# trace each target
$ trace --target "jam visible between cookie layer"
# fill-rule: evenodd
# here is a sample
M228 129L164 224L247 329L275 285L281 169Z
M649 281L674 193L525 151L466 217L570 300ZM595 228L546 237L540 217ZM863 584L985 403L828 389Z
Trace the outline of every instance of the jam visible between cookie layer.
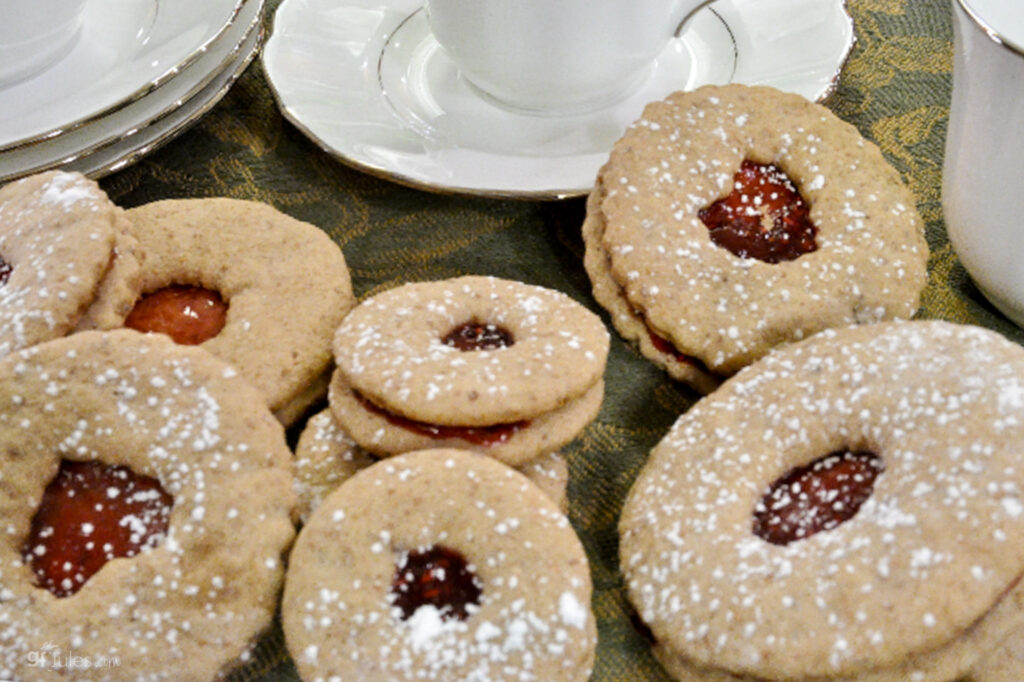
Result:
M704 372L710 374L712 373L701 361L694 357L680 352L671 342L658 335L648 328L648 335L651 342L655 349L664 354L670 356L677 362L691 365Z
M776 165L761 164L745 159L734 176L734 188L730 194L698 212L698 216L708 228L712 242L742 258L753 258L769 263L793 260L818 248L815 240L817 229L810 219L808 205L786 173Z
M442 340L447 345L457 348L462 351L491 350L509 347L514 344L513 335L506 328L490 323L468 322L452 329Z
M472 607L478 606L482 590L478 580L464 556L455 550L439 544L421 551L412 551L403 556L397 566L391 587L392 603L401 610L403 620L410 618L420 607L428 605L436 607L442 619L466 620Z
M184 345L197 345L217 335L225 325L228 306L217 292L200 287L179 285L173 285L158 290L140 299L125 320L125 326L142 332L159 332L170 336L176 343Z
M791 471L773 483L755 509L753 533L772 544L782 545L811 536L821 531L832 529L853 517L872 493L875 480L884 469L884 463L879 456L866 451L832 453Z
M386 419L389 423L421 435L437 439L457 438L473 444L486 447L498 445L507 441L518 431L529 426L529 420L485 426L451 426L430 424L409 419L388 411L376 405L355 391L355 397L365 409Z
M107 465L99 462L75 462L64 460L57 474L47 487L32 522L30 533L22 548L24 562L34 571L37 586L48 590L59 597L67 597L78 591L106 562L115 558L134 556L143 550L155 547L166 536L173 498L164 491L156 479L138 475L127 467Z

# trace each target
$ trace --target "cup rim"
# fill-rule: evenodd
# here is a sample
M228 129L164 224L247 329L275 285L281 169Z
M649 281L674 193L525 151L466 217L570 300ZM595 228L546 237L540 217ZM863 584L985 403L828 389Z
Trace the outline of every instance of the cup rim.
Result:
M1018 47L1003 34L989 24L983 19L967 4L967 0L956 0L957 4L964 13L994 42L1019 56L1024 57L1024 47Z

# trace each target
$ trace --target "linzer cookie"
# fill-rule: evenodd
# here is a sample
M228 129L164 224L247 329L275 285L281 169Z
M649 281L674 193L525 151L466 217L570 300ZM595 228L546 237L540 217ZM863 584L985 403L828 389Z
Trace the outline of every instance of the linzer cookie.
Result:
M487 277L469 276L450 280L408 284L384 292L362 302L344 319L333 341L337 368L329 393L330 406L339 423L361 447L380 456L433 447L456 447L486 453L508 464L519 465L569 443L596 415L603 399L603 373L610 339L599 318L563 293L518 282Z
M925 282L928 251L913 196L873 144L821 105L767 87L708 86L648 105L643 115L614 146L589 202L586 228L587 266L599 301L610 310L617 329L672 374L705 392L715 385L714 375L728 376L776 346L827 328L913 316Z
M127 211L131 231L146 255L140 283L129 312L100 326L127 326L137 330L164 332L182 344L197 344L231 364L259 388L282 423L289 425L326 392L331 370L331 338L340 321L354 303L348 270L340 249L322 230L290 217L265 204L228 199L164 200Z
M123 212L111 202L96 183L79 174L56 171L28 177L0 188L0 357L42 341L60 337L72 330L95 299L98 291L115 258L115 243L121 239Z
M1024 440L1024 349L985 329L942 322L887 322L826 331L778 350L738 373L683 415L653 452L626 499L620 522L620 560L630 599L653 635L655 656L680 680L955 680L982 666L1001 642L1024 627L1024 516L1020 448Z
M309 418L296 445L294 463L295 488L299 499L299 517L304 522L327 495L358 471L377 461L357 445L338 423L328 408ZM518 470L538 486L565 513L568 507L567 487L568 481L568 464L558 452L543 455L520 466Z
M0 362L0 516L5 523L0 555L0 679L62 680L85 679L210 680L234 666L272 620L284 576L282 557L293 539L290 457L281 426L267 409L263 397L231 367L200 349L182 347L161 336L121 331L83 332L11 354ZM47 649L60 648L63 668L46 663ZM68 670L70 655L91 669Z
M302 679L385 680L587 680L593 666L597 625L590 607L592 589L586 555L566 518L538 488L518 472L488 457L458 450L431 450L391 457L357 473L326 498L302 530L290 557L281 615L287 646Z

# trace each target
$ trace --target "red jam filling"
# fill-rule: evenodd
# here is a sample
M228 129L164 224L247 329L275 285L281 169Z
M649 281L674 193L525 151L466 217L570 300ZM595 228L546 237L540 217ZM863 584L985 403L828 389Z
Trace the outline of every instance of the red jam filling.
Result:
M8 263L0 256L0 286L6 284L9 279L12 271L12 266Z
M142 332L155 332L167 334L179 345L197 345L217 335L225 325L228 306L217 292L194 286L173 285L158 290L141 298L136 304L125 320L126 327Z
M451 330L442 340L447 345L457 348L462 351L487 350L492 350L509 347L514 344L513 335L506 329L497 325L489 323L467 322Z
M702 371L709 374L712 372L701 361L694 357L681 353L672 343L648 329L648 335L653 346L660 352L670 356L677 362L688 364L698 368Z
M880 457L868 451L841 451L827 455L801 467L796 468L774 482L755 509L753 533L772 544L784 545L836 527L854 516L862 505L871 495L876 478L884 469L884 464Z
M527 420L509 423L484 426L454 426L438 425L412 420L388 411L376 405L358 393L354 392L361 405L369 411L382 417L392 424L421 435L437 439L448 439L457 438L479 446L488 447L506 442L516 433L530 424Z
M421 606L430 605L438 609L443 620L454 619L465 620L473 607L478 606L482 590L477 577L463 555L457 551L441 545L436 545L422 551L412 551L405 555L397 566L391 587L393 602L401 611L403 620L408 620Z
M734 177L734 188L729 195L700 210L698 215L708 228L712 242L742 258L753 258L769 263L793 260L818 248L815 240L817 229L810 219L809 207L785 172L776 165L768 165L744 160Z
M47 487L32 522L29 536L22 547L23 559L35 574L35 584L59 597L67 597L77 592L106 562L116 558L131 557L143 550L156 547L166 534L174 498L164 491L156 479L138 475L127 467L107 465L99 462L75 462L63 460L55 477Z

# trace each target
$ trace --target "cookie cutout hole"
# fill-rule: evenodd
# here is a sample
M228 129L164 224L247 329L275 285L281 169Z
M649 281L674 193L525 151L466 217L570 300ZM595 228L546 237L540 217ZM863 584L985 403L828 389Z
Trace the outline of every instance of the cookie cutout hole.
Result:
M5 285L8 281L12 272L12 266L0 255L0 286Z
M457 348L461 351L494 350L512 346L515 342L512 333L503 327L490 323L471 321L460 325L451 330L441 339L445 345Z
M772 264L795 259L818 248L816 241L817 228L810 219L809 207L790 178L778 165L762 164L746 159L733 177L733 190L729 195L700 210L697 215L708 228L712 242L741 258L753 258Z
M62 598L75 593L111 559L130 557L157 546L166 535L173 499L154 478L138 475L125 466L112 466L97 462L75 462L63 460L53 480L48 484L32 521L29 535L22 548L23 560L34 573L36 585Z
M498 445L506 442L520 430L529 426L529 421L522 421L484 426L454 426L433 424L412 420L383 409L357 392L354 392L355 397L366 410L383 418L391 424L423 436L438 439L459 439L478 446L487 447Z
M392 602L400 610L402 620L409 620L421 607L433 607L442 620L458 619L465 620L479 606L482 589L480 582L471 566L460 552L442 545L435 545L426 549L411 551L403 555L397 564L391 587Z
M225 326L228 305L217 292L202 287L181 285L171 285L157 290L142 297L136 304L125 320L126 327L142 332L156 332L168 335L177 343L183 345L197 345L216 336Z
M884 469L884 461L877 455L868 451L838 451L820 458L806 465L792 470L774 482L755 508L753 530L754 534L772 544L781 545L810 537L819 532L832 529L852 518L872 493L876 478Z

